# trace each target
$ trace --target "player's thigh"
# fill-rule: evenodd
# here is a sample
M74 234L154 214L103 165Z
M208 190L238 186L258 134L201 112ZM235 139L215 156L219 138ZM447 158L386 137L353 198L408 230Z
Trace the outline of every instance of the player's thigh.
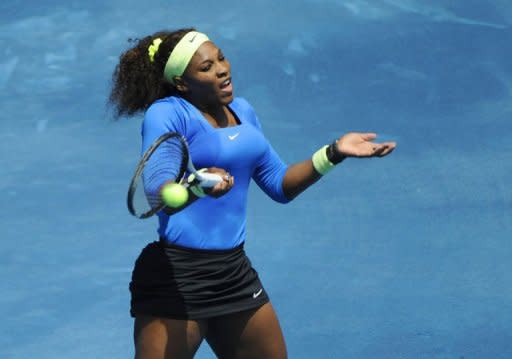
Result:
M177 320L144 316L139 316L135 319L134 328L135 354L135 359L191 359L199 347L206 331L206 323L197 321L185 320Z
M206 338L212 349L220 359L226 359L286 359L287 355L285 342L279 322L275 312L271 304L268 303L257 309L215 318L209 321L208 326L208 333Z

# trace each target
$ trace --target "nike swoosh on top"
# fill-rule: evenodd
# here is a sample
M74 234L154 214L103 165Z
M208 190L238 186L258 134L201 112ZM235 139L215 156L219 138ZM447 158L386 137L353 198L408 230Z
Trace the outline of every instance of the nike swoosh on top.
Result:
M228 138L231 140L233 140L238 137L239 133L237 133L233 135L228 135Z

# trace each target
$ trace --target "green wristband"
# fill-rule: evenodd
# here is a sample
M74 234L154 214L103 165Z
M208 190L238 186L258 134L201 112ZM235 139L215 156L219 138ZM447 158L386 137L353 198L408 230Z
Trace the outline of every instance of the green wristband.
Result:
M328 160L326 150L327 152L328 145L325 145L313 154L312 159L313 165L315 169L320 175L324 175L334 168L335 164L332 163Z

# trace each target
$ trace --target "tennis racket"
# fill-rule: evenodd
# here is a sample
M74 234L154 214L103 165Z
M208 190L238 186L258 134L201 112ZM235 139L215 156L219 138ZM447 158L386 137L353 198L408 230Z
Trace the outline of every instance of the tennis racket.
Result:
M220 175L212 173L197 171L192 162L189 151L187 141L181 134L174 132L168 132L156 139L145 152L137 166L129 186L127 200L127 206L130 213L134 216L141 219L147 218L164 209L165 205L162 200L160 193L162 186L170 182L181 183L187 187L194 186L199 186L205 188L210 188L223 180ZM193 178L190 182L185 178Z

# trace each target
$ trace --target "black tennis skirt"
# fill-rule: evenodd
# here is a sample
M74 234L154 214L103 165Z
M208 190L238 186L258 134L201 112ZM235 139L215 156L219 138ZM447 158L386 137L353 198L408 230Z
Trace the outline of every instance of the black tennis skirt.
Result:
M164 239L147 245L143 250L136 261L130 285L131 299L131 316L144 315L176 319L205 319L256 308L261 306L270 300L260 281L257 273L246 255L242 245L230 250L199 250L180 247L169 244Z

